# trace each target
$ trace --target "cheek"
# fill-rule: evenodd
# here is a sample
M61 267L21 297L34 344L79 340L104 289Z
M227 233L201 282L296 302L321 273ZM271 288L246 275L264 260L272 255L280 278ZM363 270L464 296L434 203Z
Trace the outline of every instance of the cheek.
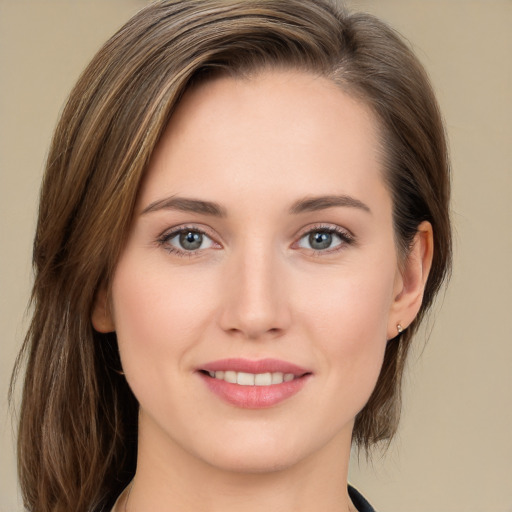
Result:
M313 339L319 349L317 353L321 364L331 369L327 373L330 385L341 395L346 395L346 403L352 403L351 408L354 415L363 407L373 390L381 370L387 339L387 328L393 293L393 272L380 272L378 267L371 270L371 266L365 266L364 271L358 272L354 270L331 282L319 280L315 281L310 300L303 305L301 314L307 321L308 336Z
M209 310L214 303L211 286L206 287L200 275L182 272L178 269L170 269L168 264L152 261L138 261L129 254L119 262L113 282L113 312L120 353L124 370L136 388L142 384L133 380L148 379L148 387L151 379L169 379L169 362L182 367L187 365L187 355L199 341L201 334L205 329L211 314Z
M326 339L337 337L345 343L356 347L371 341L377 338L385 341L388 321L392 303L394 279L394 272L380 272L366 265L359 271L353 268L323 275L317 274L314 279L309 279L303 290L295 292L292 296L299 297L302 303L298 308L298 320L302 316L309 319L310 328Z

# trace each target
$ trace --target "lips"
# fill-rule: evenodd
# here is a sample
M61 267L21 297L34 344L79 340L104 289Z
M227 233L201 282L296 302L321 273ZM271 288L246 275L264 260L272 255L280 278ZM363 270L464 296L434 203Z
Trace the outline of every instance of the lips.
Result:
M226 402L240 408L258 409L274 406L298 393L303 387L311 375L309 371L294 364L274 359L266 359L255 361L240 359L225 359L206 364L200 368L198 372L207 386L209 390Z

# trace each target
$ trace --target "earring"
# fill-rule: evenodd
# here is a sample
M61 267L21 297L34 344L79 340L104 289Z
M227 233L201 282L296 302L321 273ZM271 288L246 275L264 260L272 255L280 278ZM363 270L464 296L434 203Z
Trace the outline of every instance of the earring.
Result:
M400 323L398 323L396 327L397 329L398 335L400 335L403 331L404 330Z

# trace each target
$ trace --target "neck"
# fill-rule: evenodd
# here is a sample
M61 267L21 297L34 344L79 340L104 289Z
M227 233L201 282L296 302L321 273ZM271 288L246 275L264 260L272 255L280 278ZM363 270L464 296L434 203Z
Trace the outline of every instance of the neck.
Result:
M175 444L167 442L164 451L158 433L150 429L142 428L139 433L139 449L137 470L128 501L127 512L192 510L196 512L261 512L261 510L306 512L316 510L327 512L345 512L354 510L347 493L347 477L350 452L350 435L341 435L312 456L286 467L260 471L237 471L215 467L204 462Z

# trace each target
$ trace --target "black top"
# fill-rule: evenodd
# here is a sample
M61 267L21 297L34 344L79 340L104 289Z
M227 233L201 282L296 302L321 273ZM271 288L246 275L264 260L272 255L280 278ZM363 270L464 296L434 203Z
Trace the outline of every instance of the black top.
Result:
M348 485L348 492L349 496L352 501L358 512L376 512L374 508L370 504L354 487Z

